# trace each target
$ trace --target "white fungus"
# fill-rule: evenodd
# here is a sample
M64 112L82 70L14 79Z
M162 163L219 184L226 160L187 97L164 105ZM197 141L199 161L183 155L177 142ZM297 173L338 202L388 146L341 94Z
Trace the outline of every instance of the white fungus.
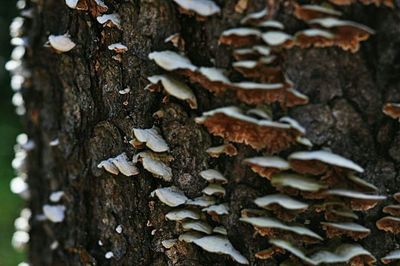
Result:
M63 205L43 205L43 208L42 208L44 216L49 220L54 223L59 223L63 221L65 217L65 213L66 207Z

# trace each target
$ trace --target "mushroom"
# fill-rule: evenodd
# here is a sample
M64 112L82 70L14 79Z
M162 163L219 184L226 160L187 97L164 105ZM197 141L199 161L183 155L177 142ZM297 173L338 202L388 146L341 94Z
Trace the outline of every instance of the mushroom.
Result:
M398 217L387 216L378 220L376 223L377 228L386 232L389 232L395 234L400 234L400 218Z
M279 30L284 30L285 27L284 26L281 22L274 20L266 20L261 22L256 26L263 28Z
M320 18L308 21L309 24L319 26L330 29L335 35L335 44L345 50L349 50L354 53L358 51L360 42L368 39L370 35L375 33L373 30L366 26L350 21L341 20L334 18Z
M224 235L226 236L228 234L226 228L222 226L218 226L213 228L213 233L220 234L220 235Z
M54 202L59 202L64 195L65 195L64 191L54 191L56 192L52 192L49 197L50 201L56 203Z
M169 249L173 247L173 246L177 244L177 239L169 239L167 240L163 240L161 243L164 248Z
M222 145L208 148L206 151L210 156L214 158L218 158L221 154L224 154L230 157L238 155L237 154L237 150L235 146L231 144L224 144Z
M207 212L215 221L219 221L219 216L226 215L230 214L229 213L229 208L227 204L225 203L222 204L214 205L202 209L203 212Z
M292 36L286 33L279 31L269 31L267 32L262 34L261 36L264 42L270 46L275 47L291 48L292 47L294 43L293 38Z
M199 173L202 178L211 183L215 183L226 184L228 181L220 172L214 169L209 169L202 171Z
M135 155L133 159L133 163L141 162L143 166L143 168L152 173L154 177L161 178L168 182L172 180L172 169L163 161L170 161L171 157L170 156L166 156L166 157L156 153L153 153L149 151L144 151L146 152L141 152Z
M297 45L302 48L316 47L320 48L333 46L335 42L335 35L328 31L319 29L308 29L297 32L294 37L295 41L294 41L296 46Z
M169 75L154 75L147 78L152 83L145 88L151 91L157 91L161 82L162 86L168 94L178 99L182 100L187 101L192 109L197 109L197 101L196 97L191 89L185 84Z
M117 175L119 174L119 170L118 169L113 163L113 161L111 157L110 159L104 160L100 162L97 166L99 168L103 168L108 172L112 174Z
M147 129L133 128L133 133L135 137L135 139L129 142L136 148L140 148L144 144L153 151L156 152L165 152L169 151L169 149L168 145L163 138L159 132L159 129L153 126L152 128Z
M289 225L282 222L274 218L265 216L263 217L244 217L240 218L240 221L248 223L254 226L255 230L262 236L266 236L270 238L283 237L292 237L298 241L306 243L315 243L323 240L323 238L309 229L305 227L298 225Z
M285 192L292 195L298 195L300 191L304 197L309 198L320 198L319 193L322 189L327 188L314 179L302 175L290 173L279 173L281 174L276 174L271 177L271 184L280 191Z
M263 250L260 251L255 254L255 257L259 259L266 260L273 258L274 255L281 254L285 254L285 250L279 247L273 246L273 247Z
M182 228L186 231L191 231L191 230L207 234L211 234L212 232L212 227L207 223L203 221L197 220L191 221L193 220L187 220L189 221L184 221L182 224Z
M201 17L205 17L212 16L212 15L220 13L220 9L213 1L209 0L195 0L197 1L189 0L174 0L175 3L178 4L182 13L188 14L195 13Z
M371 192L375 192L379 190L376 186L355 175L353 174L348 174L347 177L352 183L351 185L356 188L361 190Z
M181 35L180 33L176 33L171 35L164 40L165 43L171 42L172 43L174 47L178 48L180 50L184 50L185 46L185 41Z
M66 52L67 52L73 49L76 45L71 39L69 34L67 32L66 34L60 35L50 35L48 38L48 44L56 51L61 53Z
M134 164L133 162L129 160L125 152L123 152L123 153L113 158L110 158L111 161L114 165L119 171L121 173L126 176L132 176L140 174L138 169Z
M339 264L344 263L348 265L375 265L376 260L374 256L368 251L359 244L342 244L336 248L333 252L329 251L322 250L312 255L310 259L314 262L314 265L325 264Z
M200 67L197 72L190 72L188 71L182 74L186 74L191 81L192 82L197 83L209 91L214 93L218 95L231 87L231 83L229 79L224 75L224 70L212 67Z
M154 190L151 194L152 197L157 196L161 202L171 207L176 207L186 203L189 200L181 190L174 186L170 186L172 187L167 187L161 188Z
M249 0L238 0L236 4L235 5L235 9L234 7L235 12L240 13L242 13L247 9Z
M263 21L268 17L269 13L267 8L261 10L247 15L243 18L242 18L240 22L241 24L256 25L262 22Z
M47 205L43 205L42 210L45 217L49 220L54 223L59 223L63 221L65 217L65 213L66 207L63 205L49 205L45 204Z
M375 207L378 202L386 199L386 196L368 194L356 191L349 190L343 189L334 189L324 192L328 196L342 197L346 198L350 200L351 207L353 210L360 211L365 211Z
M295 139L303 134L288 124L275 122L267 120L260 120L244 115L240 109L236 107L224 107L203 113L203 116L196 119L196 122L205 126L211 134L222 137L226 140L239 143L244 143L258 150L265 149L271 153L279 152L288 148L297 141Z
M400 216L400 205L388 205L383 208L383 212L389 214L393 216Z
M330 17L334 17L341 16L341 12L338 11L333 9L324 7L325 6L313 5L303 5L295 4L295 7L294 14L296 18L306 21L319 18Z
M272 239L268 241L273 245L276 247L281 249L282 250L287 251L307 264L312 265L318 265L312 259L308 258L302 250L294 246L294 245L287 241L279 239Z
M383 109L384 114L388 115L389 116L394 119L400 119L400 104L398 103L386 103Z
M262 34L259 30L252 28L234 28L225 31L222 33L219 39L219 43L221 44L230 45L234 47L240 47L250 45L258 42Z
M70 8L73 9L82 10L84 11L88 10L88 5L87 0L65 0L66 5Z
M290 167L289 163L285 160L279 157L275 156L265 156L263 157L258 157L248 158L244 160L243 159L243 163L249 166L253 171L261 176L266 178L270 180L271 176L274 174L290 169Z
M229 255L232 259L241 264L249 264L249 261L234 248L230 242L227 237L218 235L211 235L213 236L208 236L197 239L193 241L193 243L205 250L209 252L220 254Z
M379 6L382 4L389 7L393 8L394 6L393 0L358 0L360 2L364 4L376 4L374 5ZM329 0L332 3L338 5L349 5L357 2L357 0Z
M110 45L109 44L108 49L117 53L126 53L124 52L128 51L128 47L126 46L121 43L115 43Z
M173 221L181 221L187 219L198 220L201 218L201 214L197 211L189 209L180 209L178 210L174 210L169 212L165 215L166 219Z
M196 71L197 67L192 64L189 59L173 51L165 50L167 51L156 51L149 54L148 57L149 59L154 60L156 64L165 70L169 71L178 70L188 70L193 72Z
M216 199L210 196L203 195L203 196L198 197L192 200L188 200L186 203L186 205L202 207L207 207L216 203Z
M395 261L399 261L400 259L400 249L399 249L389 252L388 254L381 258L382 263L385 264L389 264Z
M99 23L106 27L111 27L109 28L115 27L121 30L121 21L120 17L117 13L113 13L111 14L106 14L99 16L96 18Z
M343 236L348 236L354 239L355 240L361 239L366 237L370 234L371 230L361 225L354 223L337 223L325 222L321 222L323 228L326 232L327 237L330 238L339 237L345 235Z
M351 171L362 173L364 170L362 167L347 159L339 155L323 150L317 151L305 151L297 152L290 154L288 158L291 168L295 171L299 173L307 174L318 175L326 173L329 167L336 167L345 169Z
M189 231L184 233L179 236L178 240L181 241L188 243L192 243L195 240L203 237L203 234L199 233L201 232L193 231Z
M214 195L224 197L226 192L224 188L220 185L216 184L209 184L207 187L202 190L202 193L206 194L204 195L212 196Z
M300 201L294 199L286 195L282 194L273 194L254 199L254 203L258 206L273 211L277 217L281 219L286 221L290 221L294 220L297 214L302 212L306 210L309 205Z

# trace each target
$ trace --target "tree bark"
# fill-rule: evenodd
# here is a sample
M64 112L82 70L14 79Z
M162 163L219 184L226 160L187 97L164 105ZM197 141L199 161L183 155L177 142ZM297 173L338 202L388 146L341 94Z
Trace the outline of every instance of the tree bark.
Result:
M126 1L104 1L110 9L107 13L117 12L121 17L121 30L102 26L87 12L69 9L62 0L39 0L28 3L34 10L34 15L28 24L29 52L26 61L32 73L32 87L24 92L26 108L26 130L36 148L29 152L28 168L30 193L29 207L32 211L29 251L29 260L32 265L236 265L229 257L206 252L192 244L181 243L168 251L161 244L162 240L176 238L182 230L173 222L165 220L164 215L171 209L149 195L155 188L172 185L155 178L141 168L139 175L134 177L114 176L96 167L99 162L125 152L131 157L138 152L126 141L132 138L132 128L148 128L157 125L171 149L173 178L171 183L181 189L190 199L199 196L207 183L199 177L199 172L208 168L218 169L229 179L224 200L230 206L230 214L220 220L228 232L229 241L254 265L278 265L282 257L267 262L254 258L256 252L268 247L268 239L255 235L252 227L239 221L242 208L254 208L253 199L274 191L267 181L242 164L243 159L260 154L244 144L237 144L238 156L210 159L204 150L222 143L221 138L211 136L204 127L195 123L194 119L204 111L239 103L235 98L215 96L200 86L191 84L199 105L197 110L191 110L186 103L170 97L167 103L162 103L162 94L144 90L148 76L163 73L148 57L149 52L175 49L163 39L179 31L186 43L185 54L196 65L215 66L229 70L234 78L241 79L232 69L232 48L217 43L222 30L239 26L243 15L234 11L237 1L215 1L222 9L221 14L199 21L194 17L179 13L177 6L173 1L158 0ZM379 187L379 193L388 196L399 191L400 135L399 123L382 114L383 103L400 101L400 80L398 75L400 68L400 10L357 4L340 8L344 13L344 17L364 24L376 30L376 34L362 44L360 50L353 54L334 47L302 49L296 47L284 51L284 69L299 90L310 98L309 104L284 110L272 105L276 118L287 113L308 130L306 136L314 145L314 149L327 148L356 162L366 169L361 177ZM373 230L369 237L358 242L378 258L393 250L400 239L376 229L375 222L383 215L381 209L388 201L361 215L357 222ZM36 219L42 212L42 206L49 203L49 194L59 190L66 192L61 202L66 206L65 220L60 224ZM49 34L62 34L69 32L77 46L68 53L56 53L44 46ZM275 18L285 23L287 33L293 33L305 27L282 6ZM114 52L106 47L120 41L129 48L120 62L113 59ZM323 235L318 222L323 218L313 213L303 219L311 219L311 229ZM246 13L255 12L265 6L265 1L250 1ZM161 109L165 111L163 119L155 119L152 114ZM48 144L56 138L61 143L55 147ZM129 94L120 95L119 90L130 88ZM114 258L106 259L105 253L113 251ZM53 250L51 244L58 240L59 246ZM118 225L123 227L122 233L115 232ZM286 150L282 156L290 154Z

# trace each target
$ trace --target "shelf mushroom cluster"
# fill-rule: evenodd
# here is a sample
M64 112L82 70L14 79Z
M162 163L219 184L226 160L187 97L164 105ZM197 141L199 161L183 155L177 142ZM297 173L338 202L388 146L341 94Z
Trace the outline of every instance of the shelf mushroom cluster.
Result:
M227 255L240 264L248 264L248 260L236 250L230 242L227 236L228 232L220 223L224 216L228 215L230 210L228 204L220 202L226 193L223 185L229 181L218 171L214 169L208 169L199 173L200 177L204 179L208 182L208 186L203 189L202 196L192 199L188 198L183 192L176 187L172 186L159 188L152 192L151 196L156 196L161 202L170 207L174 208L165 215L165 218L170 221L174 221L179 224L182 231L177 239L168 239L162 241L162 245L167 249L171 249L179 241L194 244L209 252ZM211 226L208 218L210 218L215 226Z
M400 104L398 103L386 103L383 108L383 110L384 114L394 119L400 120Z

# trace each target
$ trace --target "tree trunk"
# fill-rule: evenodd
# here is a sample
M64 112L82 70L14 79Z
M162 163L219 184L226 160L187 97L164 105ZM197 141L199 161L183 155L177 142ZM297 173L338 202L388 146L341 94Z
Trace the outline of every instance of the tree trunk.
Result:
M238 156L210 158L204 150L223 143L222 138L211 135L204 126L194 123L203 112L219 107L233 105L249 108L231 95L215 95L200 86L186 80L196 95L198 108L194 110L186 103L171 96L164 103L163 92L155 93L144 89L148 83L147 76L166 73L147 57L153 51L178 50L164 39L178 31L185 42L185 55L197 66L214 66L226 69L233 80L245 80L232 67L232 47L217 43L221 33L226 29L240 27L240 21L245 15L262 9L266 1L250 0L244 13L235 12L236 1L215 1L221 8L221 13L202 20L187 14L182 14L173 1L157 0L128 1L106 0L107 13L118 13L121 18L121 29L101 25L96 19L94 12L81 11L69 8L60 0L30 0L26 8L33 8L33 17L24 24L29 42L29 49L25 61L32 73L32 86L24 91L26 110L26 131L36 147L29 152L28 167L30 195L29 206L32 212L29 251L29 260L32 265L237 265L230 257L206 252L194 244L180 242L170 249L163 247L162 240L177 239L182 232L180 224L165 219L165 214L172 209L150 195L154 189L175 185L191 199L200 196L207 182L199 177L199 172L209 168L218 169L229 180L223 202L227 202L230 209L229 215L221 216L219 223L207 218L210 225L222 225L227 229L229 241L253 265L277 265L289 256L276 255L272 260L255 259L255 253L270 246L267 238L254 234L254 229L248 224L239 221L242 209L256 207L253 202L255 198L276 192L267 179L261 178L242 163L243 159L265 153L253 149L248 145L234 143L238 150ZM382 113L384 103L400 101L400 81L398 75L400 68L400 13L398 9L355 4L348 6L334 6L343 12L343 18L367 25L377 32L363 43L356 54L335 47L302 49L297 47L280 51L283 68L298 90L310 97L308 104L291 108L281 108L276 104L269 105L275 119L287 115L297 120L306 130L306 136L313 144L313 150L326 148L361 165L366 171L360 176L379 187L379 193L388 197L399 190L400 124ZM155 178L138 164L140 174L135 176L113 175L97 167L100 162L124 152L131 158L140 151L127 142L133 138L132 128L150 128L156 125L171 149L169 153L174 159L170 164L173 175L171 183ZM383 216L382 207L390 203L391 199L364 213L360 212L357 222L371 229L371 234L358 242L378 259L394 249L400 238L376 229L375 222ZM54 223L40 218L45 204L55 205L48 200L53 191L64 191L65 195L60 201L66 208L64 222ZM294 18L287 2L274 12L274 18L284 23L286 32L293 34L308 25ZM58 53L44 46L50 34L60 35L68 32L76 45L70 52ZM321 214L309 212L296 221L302 224L311 219L309 228L326 238L319 222L324 220ZM118 61L113 58L117 53L108 49L108 45L121 42L129 48ZM316 245L315 251L329 243L354 243L350 238L338 238ZM278 154L285 159L292 152L308 148L296 145ZM159 110L164 110L161 118L152 115ZM130 88L129 93L122 94L118 91ZM59 145L49 144L58 139Z

